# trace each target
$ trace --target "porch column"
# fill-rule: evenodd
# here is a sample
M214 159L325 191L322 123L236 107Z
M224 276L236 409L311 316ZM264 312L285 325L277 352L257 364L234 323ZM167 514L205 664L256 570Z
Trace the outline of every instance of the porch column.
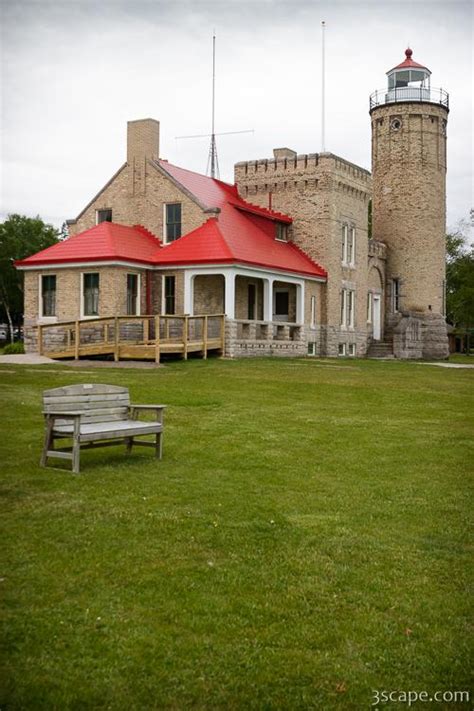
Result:
M296 284L296 323L300 325L304 325L304 282Z
M225 312L226 316L230 319L235 319L235 274L234 270L224 271L225 283Z
M274 278L264 278L263 281L263 320L267 322L271 322L273 317L273 286Z
M184 314L194 315L194 279L195 275L189 271L185 271L184 278Z

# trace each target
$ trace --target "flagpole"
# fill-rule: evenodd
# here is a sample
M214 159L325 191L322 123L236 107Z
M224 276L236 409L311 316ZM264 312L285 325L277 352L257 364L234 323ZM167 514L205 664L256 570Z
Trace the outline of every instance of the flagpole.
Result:
M322 80L321 84L322 88L321 113L322 111L321 120L321 151L325 153L325 21L321 21L322 45Z

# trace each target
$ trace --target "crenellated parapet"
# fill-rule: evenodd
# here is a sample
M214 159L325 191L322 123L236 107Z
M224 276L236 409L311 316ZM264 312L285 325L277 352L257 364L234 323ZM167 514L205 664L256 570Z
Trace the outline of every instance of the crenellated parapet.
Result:
M262 159L240 162L235 165L235 181L243 198L287 192L308 193L325 190L334 190L350 195L359 200L368 201L371 193L371 175L368 171L331 153L319 153L297 154L289 149L275 149L273 159Z

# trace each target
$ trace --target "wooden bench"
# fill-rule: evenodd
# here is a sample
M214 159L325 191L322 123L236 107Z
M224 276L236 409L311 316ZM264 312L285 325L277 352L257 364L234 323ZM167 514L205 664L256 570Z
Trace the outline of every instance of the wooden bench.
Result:
M129 454L134 444L155 447L156 458L162 458L163 415L164 405L131 405L128 388L102 384L79 384L47 390L43 394L43 413L45 417L45 437L40 466L46 467L48 457L71 460L73 473L80 473L80 450L124 443ZM139 412L156 411L156 422L138 420ZM60 439L72 439L72 446L56 450L53 443ZM134 439L146 435L154 435L154 441L143 441Z

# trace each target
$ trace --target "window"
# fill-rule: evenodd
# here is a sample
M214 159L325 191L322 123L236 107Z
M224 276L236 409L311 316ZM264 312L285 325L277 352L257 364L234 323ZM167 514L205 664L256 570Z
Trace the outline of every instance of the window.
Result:
M112 222L112 209L102 209L96 211L96 224L99 224L103 222Z
M255 284L248 284L248 319L253 321L256 317L255 315L256 305L256 288Z
M344 288L341 292L340 316L340 323L341 327L345 327L346 325L346 291Z
M400 283L399 279L392 279L392 295L391 293L392 299L392 312L399 312L400 302Z
M85 273L83 276L83 316L97 316L99 312L99 273Z
M355 261L355 228L352 226L350 226L348 231L347 252L346 262L350 265L354 265Z
M47 317L56 316L56 275L45 275L41 277L41 316Z
M348 230L348 226L349 225L345 224L342 227L342 245L341 243L342 249L341 260L343 264L346 263L347 238Z
M348 355L351 357L355 357L356 353L356 347L354 343L348 345Z
M315 356L316 354L316 344L313 342L308 342L308 356Z
M289 292L286 290L275 290L275 316L285 317L285 320L288 320L289 314Z
M310 327L315 329L316 325L316 298L315 296L311 296L310 305Z
M164 315L170 315L175 314L175 276L164 276Z
M355 293L351 290L347 290L347 326L353 329L354 325L354 311Z
M355 227L352 225L344 224L342 227L342 240L341 245L342 249L341 260L344 265L353 266L355 262Z
M342 289L341 294L341 327L344 328L348 327L353 329L355 318L355 292L350 289Z
M341 356L345 356L346 354L346 345L345 343L342 343L338 344L338 355Z
M181 204L178 203L165 204L165 243L173 242L181 237Z
M276 228L276 240L281 241L287 242L288 238L288 226L285 224L281 223L277 223Z
M139 302L139 274L127 274L127 315L137 315L140 313Z
M372 292L368 292L367 303L367 321L368 323L372 323L373 302L373 296Z

